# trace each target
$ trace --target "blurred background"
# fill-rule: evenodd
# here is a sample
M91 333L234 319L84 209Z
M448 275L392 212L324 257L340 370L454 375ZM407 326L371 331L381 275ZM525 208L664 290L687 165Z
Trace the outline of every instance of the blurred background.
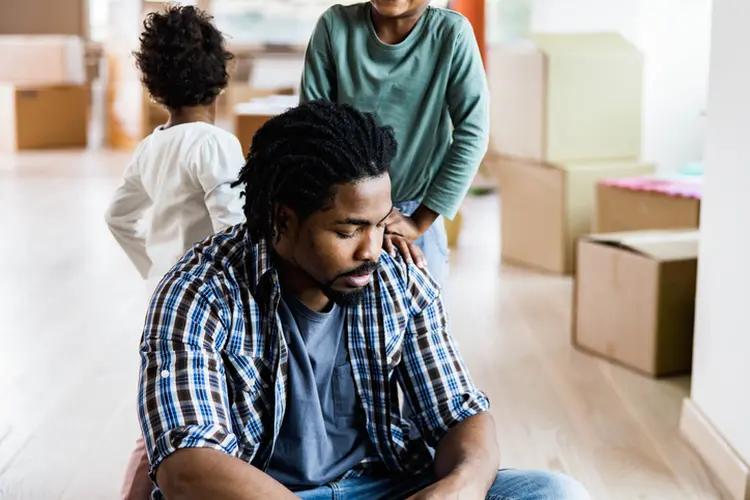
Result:
M750 162L750 30L750 3L739 0L433 0L432 7L455 9L469 18L482 49L492 101L491 147L459 216L447 224L452 253L447 299L455 334L474 377L492 399L504 467L557 469L584 482L596 500L750 500L750 320L746 287L750 280ZM167 118L143 90L132 57L146 12L163 8L163 2L140 0L3 0L0 21L0 459L0 499L118 499L122 475L138 431L135 409L139 338L148 296L141 280L106 228L103 215L135 145ZM295 102L306 43L319 16L335 2L318 0L187 0L213 15L235 55L229 89L220 97L218 125L235 132L246 150L257 127Z

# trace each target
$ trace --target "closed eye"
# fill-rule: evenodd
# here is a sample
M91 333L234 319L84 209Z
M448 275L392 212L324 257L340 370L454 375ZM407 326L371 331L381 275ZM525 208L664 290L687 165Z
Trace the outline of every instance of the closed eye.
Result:
M350 239L354 237L356 233L348 233L336 232L337 236L342 239Z

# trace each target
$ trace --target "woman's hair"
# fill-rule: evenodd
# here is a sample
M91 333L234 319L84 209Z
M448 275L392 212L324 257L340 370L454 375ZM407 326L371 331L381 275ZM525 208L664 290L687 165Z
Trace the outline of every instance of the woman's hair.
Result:
M277 212L281 204L291 208L302 221L311 214L327 207L339 185L380 176L388 172L397 150L397 143L392 128L379 125L371 114L359 112L351 106L321 101L313 101L299 106L269 120L255 134L246 164L242 169L235 185L244 185L245 209L248 230L254 239L265 238L272 242L279 233Z
M211 104L227 85L229 77L227 70L228 62L233 59L233 54L226 50L224 37L212 23L212 18L202 11L191 6L170 5L162 12L149 13L144 22L144 30L140 37L140 50L135 53L136 63L142 74L142 81L155 101L171 109Z

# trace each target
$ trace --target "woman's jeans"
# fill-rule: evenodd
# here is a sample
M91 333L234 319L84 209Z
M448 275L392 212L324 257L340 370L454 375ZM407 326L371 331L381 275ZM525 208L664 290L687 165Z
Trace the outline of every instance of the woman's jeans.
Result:
M444 220L442 216L439 216L425 233L415 241L416 245L422 250L427 262L427 268L430 274L441 287L445 287L449 271L449 251ZM408 202L396 203L394 206L407 216L411 216L418 207L420 202L410 201Z

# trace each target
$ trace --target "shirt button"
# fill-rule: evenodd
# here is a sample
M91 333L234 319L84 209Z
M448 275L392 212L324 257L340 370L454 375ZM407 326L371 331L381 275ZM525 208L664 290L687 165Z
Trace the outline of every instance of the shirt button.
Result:
M168 378L170 376L170 372L166 369L161 371L161 377L164 378Z

